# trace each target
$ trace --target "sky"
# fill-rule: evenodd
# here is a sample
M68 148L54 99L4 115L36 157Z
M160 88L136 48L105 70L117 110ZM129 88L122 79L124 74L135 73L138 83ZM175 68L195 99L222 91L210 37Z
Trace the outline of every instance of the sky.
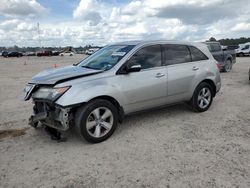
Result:
M115 42L131 40L156 39L198 41L203 41L211 37L215 37L216 39L227 38L250 37L250 0L105 0L5 0L1 0L0 7L0 46L68 46L103 45Z

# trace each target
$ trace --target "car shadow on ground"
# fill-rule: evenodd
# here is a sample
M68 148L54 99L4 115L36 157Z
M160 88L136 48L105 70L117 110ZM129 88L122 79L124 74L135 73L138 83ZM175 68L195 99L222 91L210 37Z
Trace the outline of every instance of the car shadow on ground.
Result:
M152 125L157 126L157 122L162 121L160 120L165 121L168 117L175 118L180 118L185 114L190 114L194 113L187 104L183 103L182 103L174 105L168 106L167 106L155 109L147 110L148 111L143 111L125 116L124 120L121 124L119 123L115 132L114 133L108 140L116 139L120 137L122 136L120 135L126 134L129 129L137 129L138 127L142 127L144 126L145 128ZM69 130L64 133L68 139L67 143L68 142L75 142L75 144L90 144L83 139L81 139L77 134L74 129L72 126Z
M148 127L153 125L157 127L159 122L164 121L166 122L167 118L175 118L179 119L183 117L185 115L192 114L194 113L188 105L184 103L175 104L175 105L160 107L160 108L143 111L132 114L125 116L124 120L121 124L119 123L116 130L112 136L106 141L104 142L111 141L112 143L112 139L119 139L124 134L128 134L128 131L132 129L136 129L140 127L144 127L145 129ZM67 145L67 143L71 144L73 143L77 145L88 145L90 144L78 135L77 134L73 126L68 131L62 132L67 138L67 140L68 141L59 143L60 144ZM39 125L36 129L32 130L31 128L31 132L32 131L30 136L36 136L36 139L38 139L46 145L46 143L57 143L57 141L53 140L50 139L50 135L45 131L43 126Z

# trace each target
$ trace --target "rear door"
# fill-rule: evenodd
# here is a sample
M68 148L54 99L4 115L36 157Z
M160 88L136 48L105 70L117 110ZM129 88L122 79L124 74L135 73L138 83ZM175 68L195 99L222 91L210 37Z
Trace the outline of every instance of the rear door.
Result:
M181 100L183 100L189 97L190 93L194 80L194 79L198 73L201 69L202 64L202 59L208 59L201 51L194 47L189 47L185 45L181 45L169 44L168 45L164 45L164 62L167 66L168 83L167 86L168 95L167 100L168 103L177 102ZM196 57L199 56L199 53L201 57ZM192 56L191 55L191 51L192 53L193 51Z

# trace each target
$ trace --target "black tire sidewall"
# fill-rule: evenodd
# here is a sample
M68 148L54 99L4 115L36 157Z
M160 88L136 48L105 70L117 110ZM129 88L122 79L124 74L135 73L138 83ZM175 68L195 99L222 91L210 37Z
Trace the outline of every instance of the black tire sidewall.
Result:
M232 69L232 62L229 58L227 61L226 59L226 62L222 70L222 72L226 72L226 73L231 71ZM230 66L230 69L228 70L227 71L226 66Z
M193 95L192 100L192 106L195 111L199 112L203 112L208 110L211 105L213 101L213 96L214 96L212 88L208 83L204 82L203 82L199 84L196 88ZM200 108L198 104L198 98L199 92L204 88L208 88L210 90L211 94L211 99L209 105L205 108Z
M80 108L77 110L75 120L76 118L76 129L79 135L87 141L91 143L98 143L103 141L107 139L112 135L116 128L118 123L118 112L115 106L110 102L106 100L101 99L97 99L88 103L84 106ZM113 114L113 125L110 131L105 135L103 137L97 138L94 137L89 134L86 127L86 122L89 115L94 109L95 109L99 107L105 107L109 109Z

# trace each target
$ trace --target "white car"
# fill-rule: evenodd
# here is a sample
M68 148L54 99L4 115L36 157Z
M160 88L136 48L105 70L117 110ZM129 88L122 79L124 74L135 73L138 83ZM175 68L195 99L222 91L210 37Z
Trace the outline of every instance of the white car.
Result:
M72 52L68 51L66 52L61 53L58 55L63 56L73 56L75 54Z

